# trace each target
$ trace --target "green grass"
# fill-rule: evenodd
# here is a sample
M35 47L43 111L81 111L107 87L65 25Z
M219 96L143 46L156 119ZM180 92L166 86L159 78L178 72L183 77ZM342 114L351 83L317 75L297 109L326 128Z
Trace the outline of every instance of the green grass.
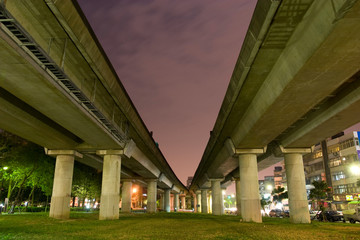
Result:
M328 223L314 222L310 224L291 224L288 219L264 218L262 224L240 222L240 218L236 216L215 216L202 214L184 213L131 214L120 214L120 219L112 221L98 221L98 213L80 213L72 212L70 220L60 220L49 218L47 214L43 213L29 213L10 215L0 215L0 239L32 239L84 239L88 240L95 239L159 239L174 240L179 239L183 240L192 239L200 240L205 239L272 239L270 240L281 239L360 239L360 224L336 223Z

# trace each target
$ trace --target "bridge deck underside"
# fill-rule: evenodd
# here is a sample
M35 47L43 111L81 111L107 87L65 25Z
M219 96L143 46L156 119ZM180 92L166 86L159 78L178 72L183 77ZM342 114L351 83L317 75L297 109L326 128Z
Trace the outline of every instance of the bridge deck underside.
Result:
M202 177L205 173L210 177L217 178L233 176L238 177L238 160L224 148L225 141L230 138L234 144L235 148L245 149L262 148L273 142L281 143L285 147L309 147L319 142L325 138L333 135L360 121L360 114L355 114L360 105L359 83L360 59L360 2L348 2L343 5L339 2L334 6L328 1L282 1L263 40L260 39L261 45L248 71L245 71L242 63L246 63L246 52L242 50L227 92L223 104L230 99L235 99L228 116L224 119L218 118L213 131L213 139L210 139L196 174L194 183L201 185L208 184L206 178ZM281 159L269 154L266 158L259 158L259 171ZM252 23L248 31L247 39L255 33L257 24ZM254 46L253 41L245 39L244 44L249 44ZM239 82L241 87L238 92L234 90ZM245 79L240 83L241 74L245 74ZM227 109L221 109L219 116L224 113ZM252 21L257 19L256 11ZM289 4L295 4L292 8Z

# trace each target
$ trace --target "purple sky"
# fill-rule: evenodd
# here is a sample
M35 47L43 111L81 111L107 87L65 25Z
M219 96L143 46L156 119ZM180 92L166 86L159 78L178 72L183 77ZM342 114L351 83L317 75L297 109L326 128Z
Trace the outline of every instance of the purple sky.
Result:
M110 0L103 1L94 0L78 0L80 5L120 78L128 93L149 130L154 132L153 138L159 143L161 150L178 178L185 184L188 176L194 175L209 138L209 133L213 127L226 91L230 78L257 1L253 0ZM259 173L259 180L268 175L273 175L273 166ZM350 130L360 129L360 123Z
M175 173L182 182L186 184L187 177L193 175L200 161L216 119L253 12L257 1L251 0L136 0L77 0L118 74L124 86L149 130L154 132L153 137L159 144L161 150Z

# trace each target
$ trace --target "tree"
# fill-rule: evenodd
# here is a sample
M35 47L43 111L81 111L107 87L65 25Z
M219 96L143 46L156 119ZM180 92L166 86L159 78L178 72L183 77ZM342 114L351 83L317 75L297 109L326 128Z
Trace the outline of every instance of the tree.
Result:
M287 199L288 197L288 192L284 190L286 189L283 187L279 186L273 190L272 193L273 198L273 202L280 203L281 203L283 199Z
M49 156L45 155L43 148L33 143L27 141L9 133L1 131L0 140L0 153L1 159L0 166L6 166L8 169L1 168L1 170L2 184L6 184L8 187L7 196L8 200L12 199L12 213L15 206L21 204L22 196L26 188L31 188L30 196L33 196L36 187L43 189L51 188L54 169L54 165L53 161Z
M233 204L233 200L229 194L224 200L224 203L226 203L228 207L228 208L232 208L231 207Z
M22 199L22 195L25 187L29 185L29 181L33 175L39 168L44 162L44 158L48 158L44 153L42 148L32 143L28 142L25 142L12 148L8 155L6 157L7 163L12 171L9 171L9 182L14 184L12 187L9 183L9 190L14 190L15 186L17 189L17 193L13 202L13 207L20 204ZM9 198L11 195L9 192Z
M54 159L45 154L43 148L33 143L27 141L0 129L0 199L2 196L3 191L12 204L12 213L16 205L21 204L23 197L27 197L32 206L34 204L35 194L42 198L46 196L47 202L52 193L53 180L54 176L55 163ZM94 169L76 162L74 166L73 187L73 196L79 196L84 202L85 198L92 199L99 199L101 192L101 174ZM8 168L4 169L5 165ZM2 191L3 188L7 190Z
M27 158L21 160L22 151L25 146L26 149L27 142L21 138L1 130L1 151L1 166L6 166L7 169L2 168L3 172L2 174L3 180L8 186L7 198L10 199L14 191L17 187L18 191L15 198L15 203L21 195L23 187L27 179L32 173L33 169L28 172L29 169L24 166L28 164Z
M265 206L269 205L270 203L271 205L271 201L267 200L263 198L260 200L261 207L265 213Z
M325 222L326 220L326 218L324 212L325 209L323 205L325 199L327 198L328 194L331 190L325 181L313 181L312 184L314 187L314 188L310 190L310 196L309 194L310 199L315 200L317 201L318 209L322 214L322 218Z
M27 185L32 189L30 193L28 198L30 202L30 197L31 199L31 203L33 206L34 202L35 190L39 188L42 192L47 198L47 199L51 196L52 192L55 163L53 159L48 156L44 155L41 159L41 163L33 174L29 177Z
M72 196L74 197L78 197L84 208L85 198L91 199L95 199L100 197L101 191L101 174L99 174L96 170L92 168L79 163L75 163L74 170L72 190Z

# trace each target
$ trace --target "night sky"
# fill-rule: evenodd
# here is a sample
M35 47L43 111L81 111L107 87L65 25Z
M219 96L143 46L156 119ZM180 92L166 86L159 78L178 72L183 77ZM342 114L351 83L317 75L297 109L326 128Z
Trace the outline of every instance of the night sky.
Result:
M148 0L78 0L81 7L128 93L149 131L153 131L153 137L159 144L160 149L179 179L185 184L188 176L194 175L203 153L212 130L227 88L238 55L255 7L256 1L252 0Z

